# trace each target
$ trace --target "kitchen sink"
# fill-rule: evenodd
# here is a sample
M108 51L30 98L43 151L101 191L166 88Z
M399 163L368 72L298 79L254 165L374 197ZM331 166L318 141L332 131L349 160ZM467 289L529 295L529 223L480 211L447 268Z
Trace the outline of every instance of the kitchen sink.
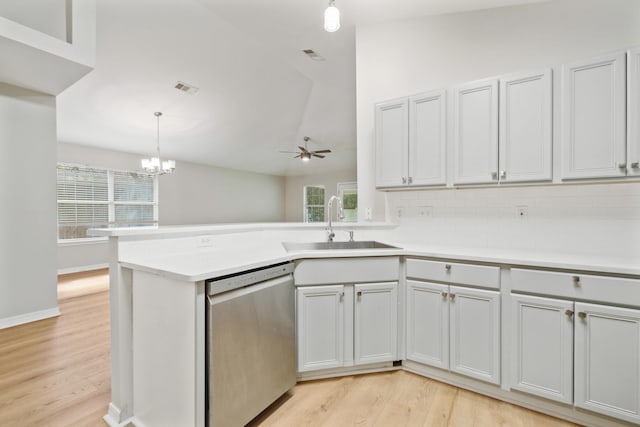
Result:
M325 241L323 242L283 242L282 245L288 251L311 251L334 250L351 250L374 249L401 249L401 248L376 241L349 241L331 242Z

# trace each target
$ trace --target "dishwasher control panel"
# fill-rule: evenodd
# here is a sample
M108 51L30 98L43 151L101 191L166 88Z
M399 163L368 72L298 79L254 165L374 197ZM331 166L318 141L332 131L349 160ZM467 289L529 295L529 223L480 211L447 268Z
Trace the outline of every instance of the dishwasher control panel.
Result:
M291 262L284 262L241 272L212 279L206 281L208 295L214 295L259 283L271 279L293 273L295 265Z

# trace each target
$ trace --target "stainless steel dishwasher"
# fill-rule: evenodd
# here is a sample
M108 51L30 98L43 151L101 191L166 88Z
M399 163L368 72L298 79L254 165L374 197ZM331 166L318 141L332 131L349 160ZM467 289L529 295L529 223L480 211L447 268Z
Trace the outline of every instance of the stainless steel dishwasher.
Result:
M214 279L207 280L207 379L206 383L207 401L207 426L212 427L232 427L245 425L296 384L294 287L293 282L293 263L287 262Z

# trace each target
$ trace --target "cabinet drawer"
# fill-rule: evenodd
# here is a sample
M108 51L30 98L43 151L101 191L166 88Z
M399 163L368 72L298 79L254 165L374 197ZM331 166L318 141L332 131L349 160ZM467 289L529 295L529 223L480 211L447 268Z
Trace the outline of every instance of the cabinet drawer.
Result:
M640 306L640 280L635 279L599 276L577 273L569 273L522 269L513 268L511 272L511 287L512 291L563 297L570 299L589 300L598 302Z
M447 262L415 259L408 259L406 263L407 273L407 277L431 281L458 283L466 285L497 289L500 289L500 268L496 266L489 266Z
M308 259L297 261L294 273L295 286L340 283L340 284L351 283L376 282L387 281L395 281L399 280L399 257L365 257L357 258Z

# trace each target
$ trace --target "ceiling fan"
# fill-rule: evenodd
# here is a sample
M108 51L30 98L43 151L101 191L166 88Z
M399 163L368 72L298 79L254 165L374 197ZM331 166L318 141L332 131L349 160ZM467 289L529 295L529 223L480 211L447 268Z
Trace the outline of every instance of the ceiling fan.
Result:
M292 158L299 158L303 161L309 161L313 155L313 157L321 158L325 158L326 156L321 154L331 153L331 150L327 149L319 150L308 150L307 143L310 139L307 135L303 138L304 140L304 147L298 146L300 150L299 152L283 151L279 151L283 153L298 154Z

